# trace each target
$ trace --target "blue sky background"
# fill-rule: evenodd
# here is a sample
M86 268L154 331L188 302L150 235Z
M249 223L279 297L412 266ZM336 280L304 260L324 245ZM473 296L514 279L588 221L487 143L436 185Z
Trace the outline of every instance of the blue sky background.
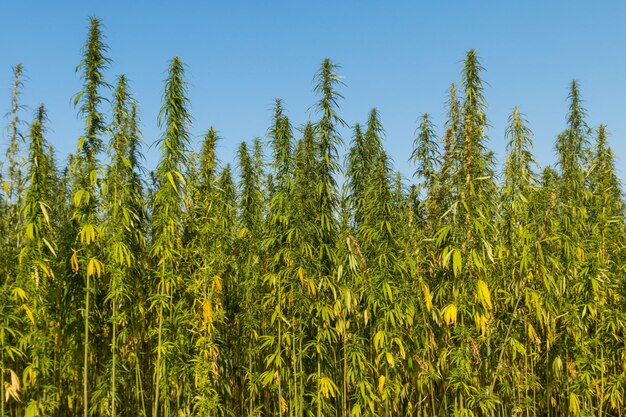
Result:
M125 73L139 102L144 140L148 146L161 135L156 123L168 60L178 54L187 65L196 147L209 126L215 126L222 138L218 151L221 162L233 162L238 142L264 136L271 121L273 100L280 96L294 126L318 117L308 110L316 102L312 78L325 56L340 64L346 86L342 88L341 116L351 125L365 121L370 108L378 107L386 133L385 145L397 168L409 178L414 168L407 162L420 113L429 112L441 134L449 85L460 80L461 62L469 48L476 48L485 70L490 145L501 164L505 150L504 130L508 116L516 105L525 113L534 133L535 153L541 165L555 163L554 138L564 129L570 80L578 79L591 127L605 122L611 134L610 142L617 155L619 175L624 179L626 152L626 2L620 1L397 1L129 1L1 1L0 11L0 110L10 109L11 66L22 62L27 76L22 103L30 107L22 115L30 121L34 109L41 101L47 106L50 120L48 138L56 147L60 160L73 151L82 126L70 98L82 85L75 70L86 35L89 15L101 18L113 63L105 75L112 84L118 74ZM146 147L146 166L153 169L159 153ZM342 131L347 146L352 131ZM2 135L3 150L8 138Z

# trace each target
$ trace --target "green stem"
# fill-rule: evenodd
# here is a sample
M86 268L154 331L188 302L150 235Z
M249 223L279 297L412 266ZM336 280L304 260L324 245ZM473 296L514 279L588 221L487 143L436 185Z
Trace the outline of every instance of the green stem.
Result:
M117 306L116 302L113 302L113 309L112 314L113 318L112 331L112 340L111 344L112 354L112 361L111 384L111 417L116 417L116 361L117 357L116 353L117 335Z
M88 398L89 394L88 387L88 373L89 337L89 322L90 302L91 282L89 272L86 275L86 287L85 306L84 329L84 342L83 385L83 400L84 408L83 413L84 417L88 417L89 411L89 403Z
M278 416L282 417L282 377L281 373L282 359L282 305L281 306L282 298L281 290L282 288L282 281L280 278L278 281L277 296L277 306L279 310L278 323L278 345L279 365L276 370L277 370L278 399Z
M292 415L297 416L298 414L298 408L299 404L298 397L297 370L296 353L296 337L293 336L291 350L292 348L291 357L292 366L293 382L293 395L291 399L293 412ZM296 324L295 317L292 321L292 327L294 330L294 335L298 335Z
M321 355L322 354L318 353L317 366L317 391L316 395L317 399L317 417L322 417L321 398L320 384L321 378Z
M343 415L344 417L348 416L348 391L347 387L348 375L348 366L346 349L347 343L346 338L347 336L345 332L346 327L344 322L344 332L342 340L343 348L343 396L342 401Z
M248 395L249 395L249 410L248 415L251 416L254 408L253 403L253 396L252 391L254 374L253 373L253 364L251 351L252 347L250 344L249 349L248 357L249 361L249 379L250 391Z
M5 368L4 357L4 349L5 344L4 339L0 347L0 417L5 417L5 404L4 400L5 396L4 379Z
M158 417L158 410L160 389L161 371L161 351L162 337L163 315L162 307L160 307L159 310L158 338L157 347L157 356L155 374L155 395L154 400L152 417Z
M136 384L135 391L136 389L136 396L139 401L140 399L142 409L142 413L141 415L145 417L146 415L145 399L141 376L140 363L138 355L136 355L136 364L135 368Z

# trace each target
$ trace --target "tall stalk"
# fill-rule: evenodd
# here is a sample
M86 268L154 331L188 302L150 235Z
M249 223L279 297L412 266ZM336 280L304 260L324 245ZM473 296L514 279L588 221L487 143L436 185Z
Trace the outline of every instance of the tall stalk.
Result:
M79 105L79 112L84 118L84 135L78 139L74 171L76 176L73 215L80 228L78 239L79 246L72 261L75 266L75 271L84 274L85 288L83 319L84 323L83 334L83 415L87 417L90 410L89 386L90 380L90 331L91 297L94 292L92 285L92 278L101 276L104 266L99 258L98 249L103 235L98 212L100 164L98 159L103 147L102 136L105 132L106 124L99 107L104 100L101 89L109 86L103 79L103 73L110 61L105 55L108 49L103 40L100 21L94 17L90 19L88 39L83 49L83 58L78 67L83 81L83 89L73 97L75 105Z
M169 326L168 322L174 313L174 300L177 295L177 274L179 270L181 222L183 215L186 184L184 177L187 165L187 148L190 138L188 128L191 120L188 109L187 88L184 78L184 66L180 58L176 57L170 61L161 110L159 114L159 124L164 130L163 137L156 142L160 147L162 155L155 172L158 188L155 193L152 210L152 218L153 240L150 252L155 266L156 292L153 296L152 306L156 311L157 326L156 331L156 358L154 368L154 396L151 416L156 417L161 412L166 416L169 412L169 389L171 381L168 376L168 367L171 342L171 335L164 334L165 326Z

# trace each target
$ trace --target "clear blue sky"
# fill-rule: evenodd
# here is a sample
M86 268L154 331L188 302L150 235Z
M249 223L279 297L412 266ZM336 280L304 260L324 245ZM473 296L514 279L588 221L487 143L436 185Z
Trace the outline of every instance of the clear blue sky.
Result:
M346 86L342 90L341 115L350 125L365 121L369 108L378 107L386 133L385 145L397 168L409 177L414 170L407 162L420 113L431 113L440 133L444 120L446 93L451 82L459 82L462 59L469 48L477 49L486 73L490 146L501 163L504 157L504 126L516 104L527 116L534 134L536 157L542 165L554 163L553 139L564 129L569 82L579 80L590 126L607 123L622 179L626 170L620 168L626 159L626 2L620 1L388 1L124 1L21 1L2 2L0 18L0 110L9 111L12 64L23 63L27 77L23 102L31 108L24 114L28 119L41 101L49 108L49 137L61 158L73 151L82 126L69 99L81 86L75 70L86 35L89 15L101 18L113 63L106 75L110 83L121 73L128 75L140 108L145 143L150 144L161 135L156 122L168 59L178 54L187 65L196 141L212 125L222 136L218 155L223 162L233 162L239 141L265 136L271 117L274 98L281 97L294 126L304 124L312 115L307 111L315 101L312 78L323 58L328 57L340 65ZM158 156L154 149L147 151L147 166L152 169ZM348 145L352 132L344 130L344 141Z

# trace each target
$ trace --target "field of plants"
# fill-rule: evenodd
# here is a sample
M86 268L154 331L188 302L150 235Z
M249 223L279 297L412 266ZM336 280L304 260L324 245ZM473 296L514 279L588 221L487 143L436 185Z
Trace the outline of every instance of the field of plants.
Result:
M74 152L61 164L46 139L49 123L43 104L32 117L22 110L23 67L15 65L5 157L0 160L0 417L69 416L277 416L281 417L330 416L626 416L626 223L624 200L605 126L588 126L577 82L570 83L568 115L554 144L558 160L554 166L538 167L533 155L532 133L522 111L513 110L505 134L508 146L502 170L486 145L487 120L481 65L476 51L469 50L462 63L460 80L449 88L447 121L440 134L424 113L409 153L415 174L408 179L395 172L383 147L383 127L375 108L357 124L342 120L339 67L326 58L316 72L313 121L294 127L278 99L265 138L241 143L233 166L217 162L215 129L207 131L200 149L191 149L191 118L184 64L177 58L171 59L162 95L158 164L152 173L143 168L143 139L139 128L141 112L124 76L113 78L106 72L110 62L99 19L92 17L78 72L84 87L72 99L85 128ZM354 132L349 139L340 135L347 125Z

